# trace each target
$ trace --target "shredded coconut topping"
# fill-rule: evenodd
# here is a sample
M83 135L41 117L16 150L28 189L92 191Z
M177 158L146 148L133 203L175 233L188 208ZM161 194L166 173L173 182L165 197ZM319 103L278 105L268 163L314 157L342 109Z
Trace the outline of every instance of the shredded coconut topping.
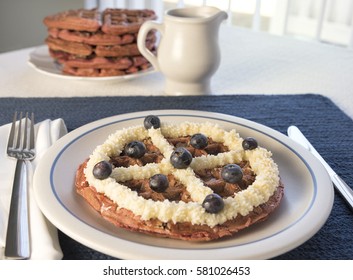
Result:
M161 128L157 129L152 128L147 130L141 125L120 130L110 135L106 141L95 149L90 157L84 172L89 184L95 187L97 191L104 194L117 204L121 208L126 208L145 220L156 218L163 222L189 222L193 224L206 224L211 227L223 223L240 215L245 216L257 206L266 202L273 194L279 184L279 173L277 165L273 161L271 152L262 147L245 151L242 147L243 140L235 130L227 131L212 123L198 123L185 122L178 124L163 124ZM233 163L238 163L242 160L247 160L256 175L255 181L246 189L239 192L233 197L224 198L224 209L216 214L207 213L201 205L207 195L213 193L213 190L203 184L202 180L195 176L194 170L206 169ZM96 179L93 175L92 171L95 164L100 161L109 159L113 155L120 154L126 144L135 140L141 141L149 136L154 145L160 150L164 157L161 163L152 163L142 166L119 167L114 169L110 177L103 180ZM185 169L175 169L169 161L170 156L174 148L166 139L166 137L178 137L195 134L202 133L223 144L228 147L229 151L215 155L210 155L193 158L191 165ZM173 174L187 189L193 202L186 203L182 201L177 202L168 200L160 201L154 201L150 199L145 199L123 184L124 181L148 178L159 173L166 174Z

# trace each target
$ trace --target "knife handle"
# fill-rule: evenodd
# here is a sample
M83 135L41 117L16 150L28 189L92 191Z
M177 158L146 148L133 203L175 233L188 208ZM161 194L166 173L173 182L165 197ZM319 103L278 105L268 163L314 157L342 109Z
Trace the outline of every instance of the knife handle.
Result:
M336 174L335 173L332 177L332 180L335 186L339 192L349 205L351 209L352 211L353 209L353 190L345 183L343 179L342 179Z
M353 212L353 190L340 178L328 164L311 144L308 140L299 129L295 126L290 126L287 131L290 138L296 142L301 145L313 154L321 163L325 168L329 175L336 189L346 201Z

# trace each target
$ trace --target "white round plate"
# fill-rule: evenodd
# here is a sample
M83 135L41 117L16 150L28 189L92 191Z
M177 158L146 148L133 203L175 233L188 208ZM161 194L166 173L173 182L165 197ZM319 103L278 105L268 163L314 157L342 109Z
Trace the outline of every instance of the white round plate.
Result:
M135 74L132 74L120 76L98 77L83 77L70 75L66 75L62 73L60 65L55 62L53 58L49 54L48 47L44 45L36 48L30 54L28 64L37 71L43 74L55 77L60 78L71 80L96 81L110 81L108 80L117 81L125 81L129 79L133 79L155 72L152 68L147 70L141 71Z
M328 174L318 160L307 151L286 136L270 128L248 120L228 115L208 112L184 110L159 110L133 113L115 116L99 120L76 129L57 141L46 153L36 169L34 180L35 195L40 208L47 218L59 229L70 237L87 246L103 253L122 259L264 259L271 258L286 252L302 244L316 233L326 221L331 211L333 203L333 187ZM103 219L75 192L74 179L77 167L90 155L97 145L102 144L110 134L116 130L143 123L144 117L150 114L160 115L162 122L179 122L184 121L201 122L210 121L218 124L226 129L236 129L242 137L252 136L256 138L260 145L272 151L274 160L278 164L282 180L285 186L285 195L278 209L265 221L240 232L231 238L209 242L191 242L154 237L117 228Z

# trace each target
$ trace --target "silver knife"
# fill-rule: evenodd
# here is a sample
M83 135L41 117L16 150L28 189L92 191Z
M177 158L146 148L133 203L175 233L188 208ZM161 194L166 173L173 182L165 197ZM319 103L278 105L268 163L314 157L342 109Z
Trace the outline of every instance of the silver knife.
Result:
M343 197L350 207L353 212L353 191L336 173L328 164L317 151L303 134L298 127L294 126L290 126L287 131L288 136L293 140L308 150L320 161L327 171L336 189Z

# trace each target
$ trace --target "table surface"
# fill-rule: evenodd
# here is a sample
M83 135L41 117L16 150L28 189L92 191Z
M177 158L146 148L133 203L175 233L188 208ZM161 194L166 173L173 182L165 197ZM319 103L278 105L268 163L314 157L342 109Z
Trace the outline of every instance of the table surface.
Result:
M353 80L351 76L353 72L353 51L340 47L312 42L307 42L287 37L280 37L258 32L222 25L220 29L219 41L222 59L220 67L212 79L212 88L213 94L284 94L311 93L321 94L330 98L347 114L353 118L353 103L351 99L353 92ZM149 95L163 95L164 79L161 73L153 73L147 76L124 82L113 81L103 82L70 81L48 76L38 72L28 66L27 62L30 54L35 48L21 50L0 54L0 97L56 97L89 96Z
M0 125L9 122L14 110L34 110L38 121L48 118L64 118L70 131L92 121L108 116L135 111L159 109L191 109L227 113L262 123L284 133L290 124L299 126L323 156L349 185L353 186L353 179L351 171L353 167L353 103L350 96L353 91L353 52L339 47L310 43L282 37L277 37L262 33L254 33L247 30L222 26L220 32L220 43L222 54L222 63L212 80L213 96L195 96L163 97L164 78L160 73L153 73L133 80L122 82L113 81L103 82L91 82L66 80L41 74L27 65L28 55L34 48L26 49L0 54ZM321 230L309 240L297 248L276 258L281 259L353 259L353 242L352 213L340 197L336 193L333 210L328 220ZM64 259L109 259L110 257L86 247L60 232L60 240L64 253Z

